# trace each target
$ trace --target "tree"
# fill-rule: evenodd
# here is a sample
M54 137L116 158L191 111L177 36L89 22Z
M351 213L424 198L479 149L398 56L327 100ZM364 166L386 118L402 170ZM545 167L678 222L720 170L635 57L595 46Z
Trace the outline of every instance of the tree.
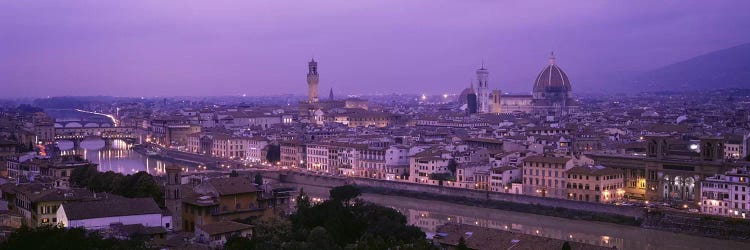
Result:
M407 218L394 209L380 206L360 200L345 206L343 202L331 199L315 205L307 209L299 210L291 218L294 228L301 232L308 230L313 230L318 227L324 228L326 233L335 244L345 249L412 249L422 241L426 241L424 233L418 227L407 225ZM305 239L299 239L310 243Z
M147 249L144 242L136 240L120 240L111 238L105 239L96 233L87 231L81 228L74 228L68 229L56 226L45 226L34 228L30 228L23 226L10 235L6 242L0 245L0 250L11 249L35 249L40 250L65 248L66 249Z
M344 204L349 205L351 200L356 198L361 195L361 191L357 187L350 185L346 185L333 188L329 191L330 199L334 201L341 202Z
M248 238L239 236L235 236L228 238L224 246L224 250L236 250L253 249L255 245L253 241Z
M72 183L80 187L84 187L94 192L106 192L130 198L136 198L151 197L162 207L164 207L164 193L161 186L157 182L152 175L142 171L132 175L124 175L110 171L102 173L97 170L96 166L88 166L86 167L76 168L71 175L70 179Z
M238 177L239 175L239 174L236 170L232 170L229 176L232 177Z
M300 192L296 199L296 206L298 210L306 209L311 207L311 204L309 196L306 195L303 188L300 188Z
M314 249L327 250L329 249L333 250L337 249L341 249L331 237L325 228L321 226L317 226L311 230L308 236L306 241L310 245L308 245L307 249Z
M259 186L263 184L263 178L261 174L259 173L257 173L254 178L254 183Z
M454 175L456 174L456 172L458 164L456 160L454 159L450 159L447 166L448 170Z
M279 145L269 144L267 147L267 149L266 160L271 163L277 162L280 161L280 147Z
M569 242L566 241L562 246L562 250L570 250L572 249L569 243Z
M469 248L467 247L465 238L462 235L459 239L457 247L458 250L468 250Z

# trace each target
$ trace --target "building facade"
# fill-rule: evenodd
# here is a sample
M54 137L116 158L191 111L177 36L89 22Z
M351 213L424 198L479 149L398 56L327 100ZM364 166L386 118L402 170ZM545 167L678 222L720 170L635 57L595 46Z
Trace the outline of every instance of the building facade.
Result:
M746 167L741 168L735 168L725 173L709 177L705 179L701 182L701 189L700 200L701 212L708 214L745 218L750 215L750 186L750 173Z
M619 201L623 199L625 192L624 190L623 171L618 169L608 168L601 166L579 166L574 167L567 171L566 176L567 181L566 185L567 193L567 198L573 200L592 202L599 202L603 203Z
M566 171L574 166L574 162L572 158L564 157L542 156L528 156L523 161L523 194L545 197L559 198L561 199L566 198Z

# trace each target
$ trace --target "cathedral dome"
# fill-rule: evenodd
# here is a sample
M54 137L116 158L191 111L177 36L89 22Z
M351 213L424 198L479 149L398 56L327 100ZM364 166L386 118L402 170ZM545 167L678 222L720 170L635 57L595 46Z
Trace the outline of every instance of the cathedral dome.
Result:
M567 92L572 91L571 85L567 75L562 69L555 64L554 53L550 57L550 64L543 69L538 75L535 81L533 91L536 92Z

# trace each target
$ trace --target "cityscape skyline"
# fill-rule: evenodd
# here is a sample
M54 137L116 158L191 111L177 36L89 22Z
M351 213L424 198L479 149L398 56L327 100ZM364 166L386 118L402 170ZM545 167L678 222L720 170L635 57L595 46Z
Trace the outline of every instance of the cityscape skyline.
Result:
M489 72L489 88L510 92L529 93L536 74L544 66L549 51L556 51L561 67L571 74L580 94L611 83L598 80L618 73L653 69L716 50L730 47L750 41L750 33L741 28L750 18L742 13L743 2L723 1L706 6L699 3L663 3L641 2L625 5L617 3L500 3L447 1L442 5L425 5L421 2L334 3L302 2L290 9L285 4L232 2L225 4L158 2L135 2L126 6L108 3L0 3L0 12L9 17L0 27L4 49L0 54L0 79L3 83L0 97L36 97L69 95L142 96L233 96L305 95L305 63L313 56L320 62L320 87L341 94L384 93L436 94L460 92L484 60Z
M346 0L247 0L17 1L0 1L0 156L0 249L238 249L422 249L426 250L567 249L747 249L750 244L750 33L750 1L628 1Z

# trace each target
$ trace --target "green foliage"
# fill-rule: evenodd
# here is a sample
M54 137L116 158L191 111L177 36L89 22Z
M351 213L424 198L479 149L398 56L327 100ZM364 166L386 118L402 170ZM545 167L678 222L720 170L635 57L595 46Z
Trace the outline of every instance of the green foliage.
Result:
M571 248L570 243L566 241L562 246L562 250L571 250Z
M458 250L468 250L469 248L467 247L465 238L462 235L459 239L457 247Z
M0 250L23 249L43 250L72 249L148 249L142 241L131 240L105 239L95 233L87 231L81 228L75 228L67 229L59 227L50 226L34 228L30 228L23 226L11 234L6 242L0 245Z
M235 236L227 239L227 241L224 246L224 250L242 250L251 249L253 246L253 241L245 237Z
M310 197L305 193L303 188L300 188L300 190L299 194L296 198L296 208L299 210L303 210L311 207L311 204Z
M347 205L356 198L361 195L361 190L354 186L350 185L346 185L333 188L329 191L330 199L336 202L342 202Z
M447 166L448 170L455 175L456 173L457 168L458 164L456 160L454 159L450 159Z
M94 192L106 192L131 198L151 197L162 207L164 207L164 193L161 187L150 174L142 171L132 175L124 175L110 171L102 173L97 170L96 166L89 166L91 167L77 168L73 171L70 181L74 184L81 187L85 187Z
M266 160L271 163L274 163L280 161L280 155L281 157L280 149L280 145L269 144L267 147L267 151Z
M229 176L232 177L239 177L239 173L235 170L232 170Z
M358 189L352 186L341 186L331 190L331 200L319 204L308 209L298 211L292 218L293 225L298 228L314 231L318 227L324 228L326 233L336 245L350 249L386 249L425 241L425 235L419 228L407 225L406 217L393 209L359 201L352 204L344 201L354 199L360 194Z
M259 186L263 184L263 178L261 174L259 173L257 173L254 178L254 183Z
M356 200L352 203L344 203L345 200L355 200L359 194L359 190L352 186L342 186L332 191L332 199L313 206L309 202L309 196L301 189L296 201L298 208L297 212L288 219L266 219L255 224L254 233L252 240L242 239L230 239L225 246L226 249L318 249L322 250L361 249L436 249L425 238L425 234L417 227L407 225L406 217L401 214L396 210Z

